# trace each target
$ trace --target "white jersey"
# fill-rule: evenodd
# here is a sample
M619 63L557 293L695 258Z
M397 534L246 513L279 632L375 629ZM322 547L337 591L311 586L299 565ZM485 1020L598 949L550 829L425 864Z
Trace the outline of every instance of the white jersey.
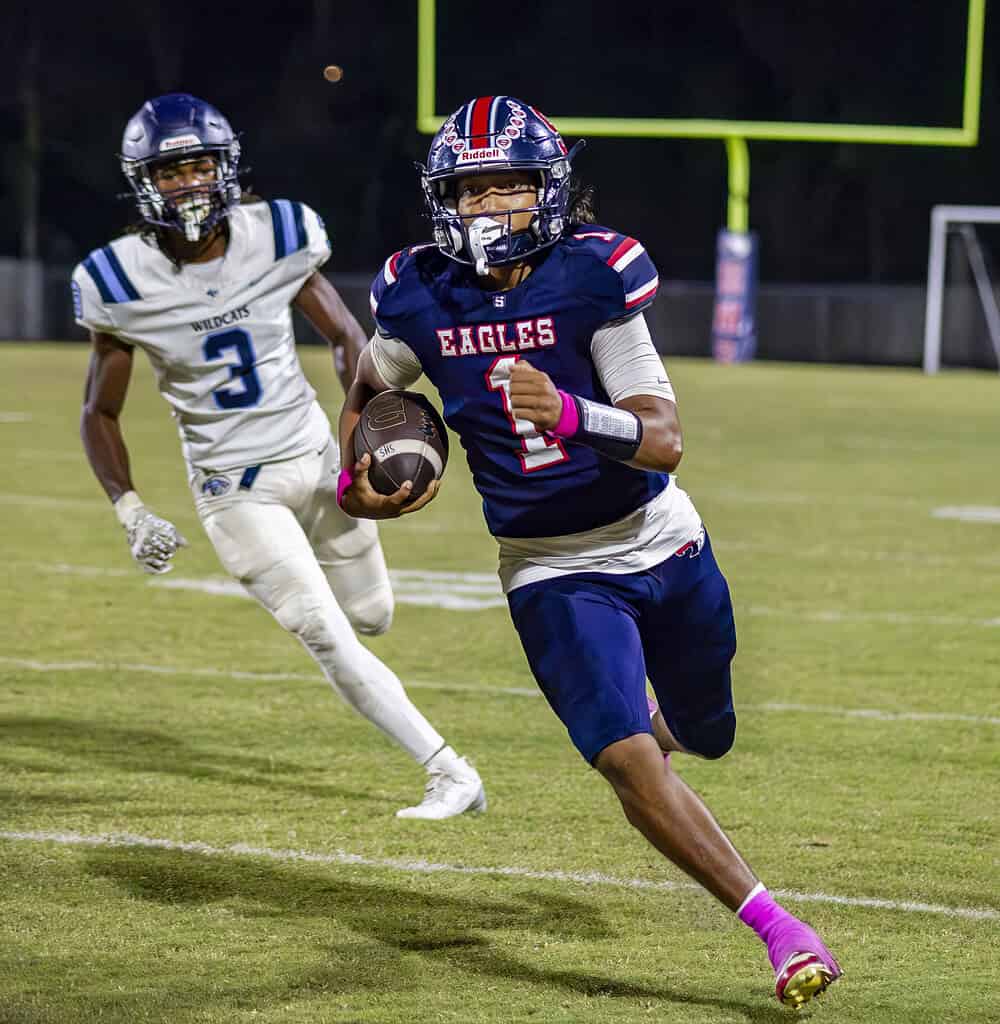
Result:
M179 271L158 247L136 234L125 235L96 250L74 269L72 284L76 322L94 331L104 332L145 351L155 371L160 391L171 407L178 424L185 460L194 469L226 470L295 457L323 447L330 437L330 425L303 373L295 347L291 303L310 275L328 259L330 246L323 223L313 210L301 203L279 200L239 205L229 215L230 240L224 258L204 264L185 264Z

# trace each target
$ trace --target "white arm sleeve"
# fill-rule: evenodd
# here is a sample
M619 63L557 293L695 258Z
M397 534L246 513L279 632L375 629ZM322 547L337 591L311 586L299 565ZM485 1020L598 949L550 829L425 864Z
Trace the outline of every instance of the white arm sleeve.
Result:
M635 395L650 395L676 402L675 394L661 359L654 346L643 313L608 325L595 332L591 344L591 354L601 382L613 403Z
M410 347L404 342L394 338L383 337L377 333L370 339L369 350L374 368L385 384L391 388L406 388L413 384L421 375L422 369L419 359Z

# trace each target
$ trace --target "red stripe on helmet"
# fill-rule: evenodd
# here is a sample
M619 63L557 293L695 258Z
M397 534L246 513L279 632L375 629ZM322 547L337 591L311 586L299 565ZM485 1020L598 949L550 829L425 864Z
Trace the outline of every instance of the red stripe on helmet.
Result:
M469 147L473 149L487 148L492 142L489 132L489 116L494 97L479 97L474 103L471 119Z
M536 108L529 105L529 109L552 131L558 134L558 132L554 125Z

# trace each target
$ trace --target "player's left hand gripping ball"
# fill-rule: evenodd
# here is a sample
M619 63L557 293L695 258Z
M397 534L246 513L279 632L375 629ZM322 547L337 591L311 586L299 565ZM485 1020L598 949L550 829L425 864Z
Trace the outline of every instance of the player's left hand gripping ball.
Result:
M390 390L375 396L364 408L354 436L354 452L356 459L351 486L342 496L342 507L351 515L368 518L389 518L419 510L436 495L448 459L448 439L444 423L430 402L422 394L400 390Z

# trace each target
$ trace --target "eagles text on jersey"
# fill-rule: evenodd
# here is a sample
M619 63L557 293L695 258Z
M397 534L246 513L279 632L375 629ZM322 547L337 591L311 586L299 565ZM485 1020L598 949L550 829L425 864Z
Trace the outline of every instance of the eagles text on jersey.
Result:
M593 334L606 324L641 313L654 300L659 280L654 266L640 242L599 226L584 225L549 248L523 283L504 293L481 289L468 269L442 256L434 246L418 246L392 255L374 281L371 302L379 333L406 342L441 395L445 419L461 438L492 534L509 537L546 537L588 530L614 522L657 496L670 483L667 475L642 471L602 457L591 449L538 434L528 421L514 420L510 412L509 378L512 365L522 357L549 375L560 389L610 405L590 356Z

